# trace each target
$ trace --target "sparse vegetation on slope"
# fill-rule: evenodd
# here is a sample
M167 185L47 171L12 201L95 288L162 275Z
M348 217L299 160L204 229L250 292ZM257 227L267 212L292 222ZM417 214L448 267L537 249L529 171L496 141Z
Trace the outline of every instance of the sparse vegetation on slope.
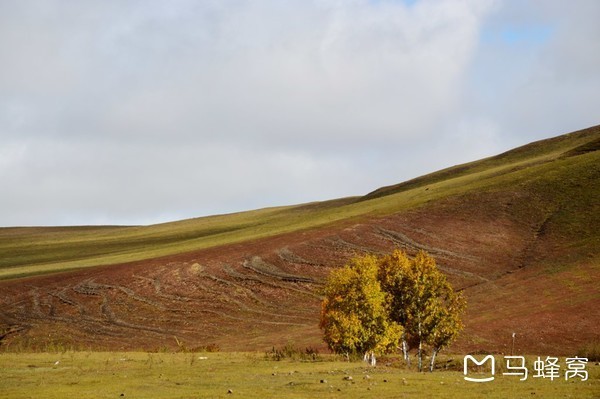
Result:
M194 219L151 226L118 227L0 228L0 327L1 348L42 348L47 344L110 349L149 349L175 345L173 335L188 347L217 345L225 350L267 349L291 341L300 346L322 346L318 325L319 303L318 289L331 268L340 266L356 254L381 254L399 248L414 256L420 249L431 253L454 287L463 291L468 301L464 332L453 348L464 350L486 350L505 351L512 332L517 332L516 350L559 351L570 356L587 342L597 341L600 318L600 200L600 174L599 126L529 145L492 158L449 169L368 196Z

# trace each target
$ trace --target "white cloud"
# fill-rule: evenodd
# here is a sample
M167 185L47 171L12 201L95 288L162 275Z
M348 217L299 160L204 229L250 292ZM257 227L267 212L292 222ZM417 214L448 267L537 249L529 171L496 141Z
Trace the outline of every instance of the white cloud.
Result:
M504 1L487 23L483 41L471 68L472 78L462 113L477 119L486 119L489 125L494 125L504 149L536 140L588 127L599 123L597 110L594 104L600 103L600 77L596 71L600 70L600 54L595 50L600 36L600 26L595 22L600 14L600 3L592 0L583 0L576 2L551 1L539 2L532 1L520 2ZM502 40L502 32L511 31L510 40Z
M479 1L418 1L411 5L401 1L271 1L257 2L211 1L136 2L106 1L77 2L19 0L0 4L0 139L7 144L0 153L0 182L12 195L0 197L0 225L147 222L359 194L450 164L467 161L527 141L526 132L557 134L595 117L593 105L598 103L597 55L589 51L599 34L593 17L597 3L576 2L565 15L565 2L537 3ZM482 40L482 33L530 24L549 25L554 33L548 42L516 46ZM553 117L540 122L550 110Z

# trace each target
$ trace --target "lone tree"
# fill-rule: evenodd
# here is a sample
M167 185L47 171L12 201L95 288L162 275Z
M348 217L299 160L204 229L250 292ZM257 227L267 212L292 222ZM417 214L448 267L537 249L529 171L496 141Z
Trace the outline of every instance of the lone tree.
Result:
M352 259L345 267L332 271L323 290L324 298L322 305L320 325L324 332L324 340L332 351L349 355L365 354L374 351L387 352L396 345L400 337L402 330L399 324L389 319L389 310L386 304L386 294L381 290L381 286L377 278L378 269L377 260L373 255Z
M465 302L461 293L456 293L452 288L445 275L437 268L434 258L430 256L424 251L420 251L414 259L409 259L404 252L396 250L391 255L380 258L379 278L383 288L389 295L391 302L390 318L403 326L405 330L402 345L404 351L405 359L408 359L407 338L412 338L418 344L418 370L422 371L422 360L423 346L426 342L432 346L432 356L430 366L432 372L437 353L454 339L462 328L460 318L465 308Z
M407 289L410 281L407 276L411 273L412 266L409 258L402 252L398 251L394 251L391 255L382 257L378 259L378 279L385 293L390 307L389 318L403 326L410 325L411 313L411 309L413 298L412 292ZM409 351L409 335L410 331L404 327L401 337L401 346L404 358L407 363L410 364Z
M434 305L433 315L430 319L430 323L425 329L431 332L426 336L426 341L432 348L432 352L430 360L429 371L432 373L435 365L435 359L440 350L449 345L457 336L463 327L461 316L465 311L466 303L462 295L456 293L451 289L437 299L438 303Z
M419 252L415 258L411 260L403 251L395 251L390 255L379 257L369 256L352 260L349 266L333 271L326 285L321 320L321 326L325 334L325 340L334 352L346 352L390 349L399 341L405 358L408 363L408 342L415 342L418 347L418 370L422 370L423 347L426 343L432 347L432 353L429 370L433 371L437 353L455 339L462 328L461 316L465 308L465 302L461 294L454 291L444 275L438 269L433 258L423 251Z

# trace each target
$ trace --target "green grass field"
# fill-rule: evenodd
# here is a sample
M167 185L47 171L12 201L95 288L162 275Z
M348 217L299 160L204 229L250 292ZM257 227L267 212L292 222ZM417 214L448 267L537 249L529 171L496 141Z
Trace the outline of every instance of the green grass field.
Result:
M383 364L387 360L380 360L378 367L372 368L361 362L348 362L330 355L321 355L317 361L306 361L285 359L280 361L270 360L262 353L153 353L131 352L67 352L61 353L0 353L0 398L8 398L182 398L333 398L513 398L600 398L600 367L594 363L587 363L588 380L584 382L577 378L566 381L561 370L561 378L552 380L529 377L526 381L519 381L519 377L502 375L503 369L497 369L503 358L497 360L496 380L485 383L466 382L460 369L461 356L455 356L455 370L419 373L415 371ZM562 368L565 362L561 359Z

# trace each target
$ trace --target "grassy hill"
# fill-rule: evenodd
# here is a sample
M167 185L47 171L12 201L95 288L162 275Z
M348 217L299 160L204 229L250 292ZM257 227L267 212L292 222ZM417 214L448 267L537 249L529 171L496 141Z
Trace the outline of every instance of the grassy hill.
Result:
M303 205L271 208L225 215L207 217L149 226L104 226L0 228L0 278L4 279L51 272L153 258L222 245L240 242L332 224L366 216L383 215L417 207L447 197L478 191L498 190L514 185L530 184L531 190L542 190L545 183L547 191L538 192L552 203L558 202L556 196L571 196L572 189L564 186L573 180L581 180L580 168L586 171L596 168L600 145L600 127L596 127L533 143L490 158L450 168L392 186L380 188L364 196ZM577 190L577 201L593 201L598 192L595 186Z
M547 348L558 343L568 349L598 337L593 327L600 322L600 293L596 283L600 261L600 125L591 128L534 143L482 160L452 167L396 185L381 188L364 196L200 218L148 226L104 226L0 228L0 289L5 293L0 300L0 327L15 332L6 338L30 344L36 340L49 343L48 330L57 331L73 343L105 348L145 348L184 342L190 345L216 344L229 349L270 347L276 341L293 340L306 345L320 345L317 323L319 299L315 292L327 272L357 253L386 252L397 246L411 253L423 248L431 252L456 286L466 291L469 301L469 323L458 348L501 348L507 344L497 337L518 329L528 332L521 342L525 349ZM575 318L564 332L551 330L563 324L566 316Z

